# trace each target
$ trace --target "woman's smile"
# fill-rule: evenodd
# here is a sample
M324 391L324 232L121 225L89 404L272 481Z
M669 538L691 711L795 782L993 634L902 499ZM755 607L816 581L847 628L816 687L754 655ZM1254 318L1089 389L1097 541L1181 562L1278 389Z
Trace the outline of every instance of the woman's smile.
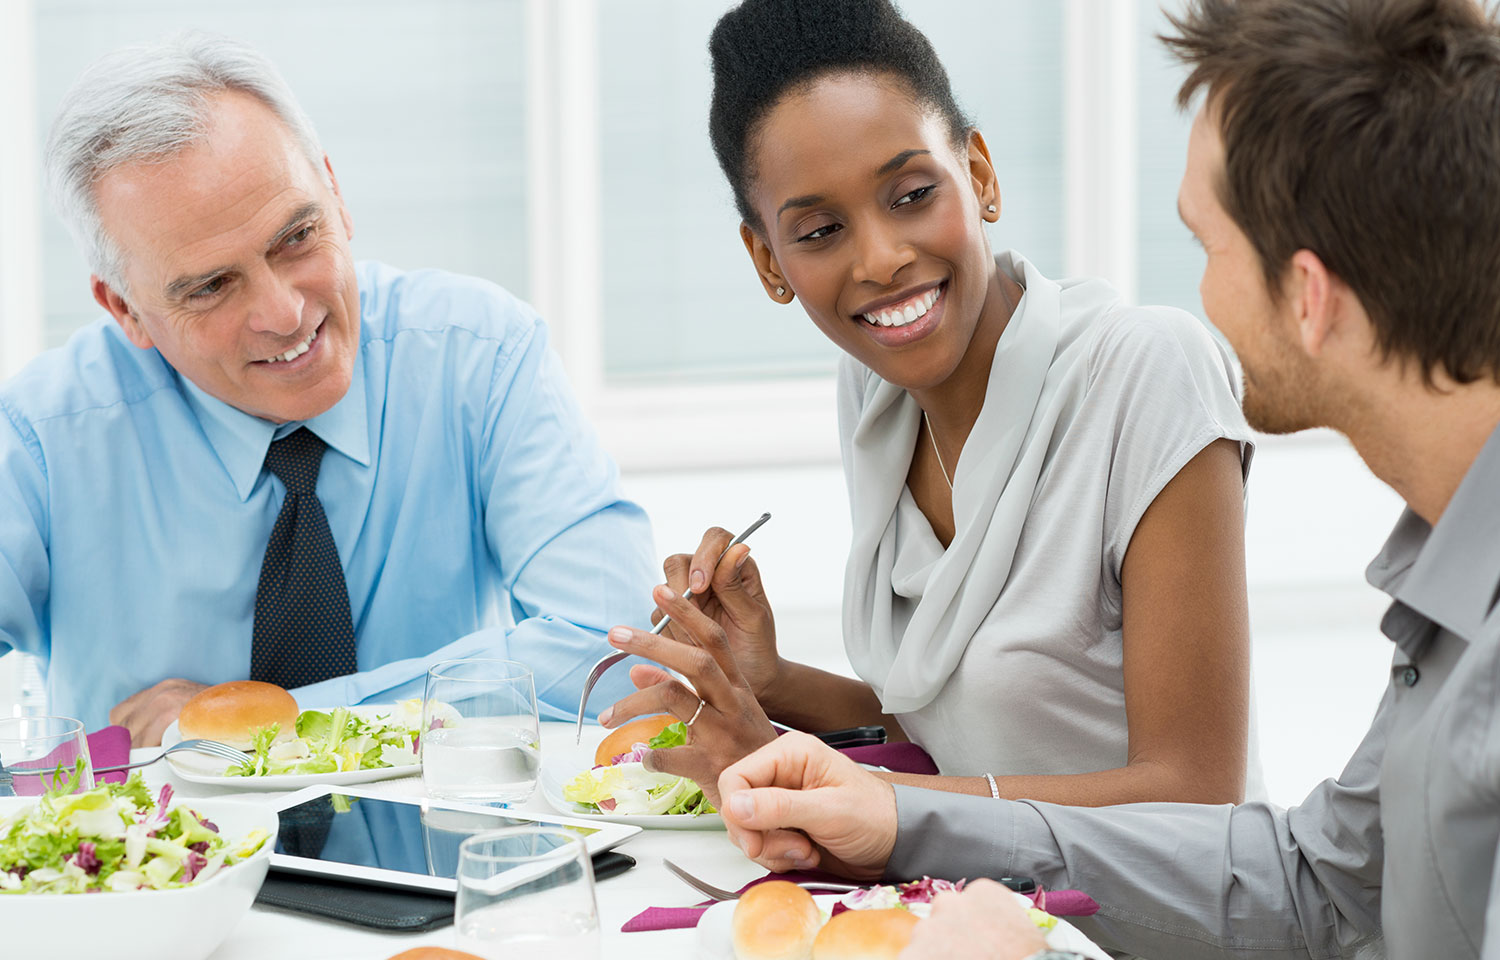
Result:
M867 335L884 346L897 347L912 343L925 337L934 331L942 321L946 300L947 283L944 281L896 298L885 298L858 311L855 318Z

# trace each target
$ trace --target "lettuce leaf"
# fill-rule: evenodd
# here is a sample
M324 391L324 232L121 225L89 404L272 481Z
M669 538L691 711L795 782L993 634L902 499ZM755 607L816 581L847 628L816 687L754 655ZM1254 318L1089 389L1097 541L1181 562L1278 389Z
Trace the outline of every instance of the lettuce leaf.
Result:
M639 763L624 763L613 766L596 768L582 773L563 787L564 799L598 809L603 800L615 800L615 806L611 812L623 815L696 815L715 812L696 783L688 778L648 771Z
M649 741L647 745L653 749L666 749L686 745L686 726L683 722L679 721L669 725Z
M257 732L253 751L244 764L225 770L227 776L304 775L376 769L415 764L419 759L414 747L417 732L402 723L390 722L383 716L367 721L344 706L328 711L305 710L300 713L296 722L297 739L273 745L277 729L274 725Z

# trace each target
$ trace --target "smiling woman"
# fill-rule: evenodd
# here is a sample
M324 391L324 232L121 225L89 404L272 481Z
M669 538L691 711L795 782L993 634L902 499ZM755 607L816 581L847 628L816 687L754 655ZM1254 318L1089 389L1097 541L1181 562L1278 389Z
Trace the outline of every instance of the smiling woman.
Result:
M683 672L697 693L656 669L636 669L637 693L614 707L609 723L663 710L695 720L688 743L649 762L704 783L767 737L765 716L811 731L879 722L926 747L943 775L910 781L942 789L1088 805L1160 800L1236 802L1244 797L1247 768L1248 642L1241 506L1250 435L1239 412L1233 363L1191 316L1169 308L1131 308L1102 280L1050 280L1018 252L992 253L984 225L1001 219L1002 193L987 139L962 115L931 44L885 0L748 0L721 19L710 41L715 85L709 132L743 219L739 232L763 291L779 305L797 301L818 330L842 350L838 415L855 532L844 587L844 641L857 682L784 660L755 563L742 546L722 556L727 534L710 530L695 555L670 558L658 602L693 649L621 628L611 642ZM697 616L679 597L690 587L703 601Z

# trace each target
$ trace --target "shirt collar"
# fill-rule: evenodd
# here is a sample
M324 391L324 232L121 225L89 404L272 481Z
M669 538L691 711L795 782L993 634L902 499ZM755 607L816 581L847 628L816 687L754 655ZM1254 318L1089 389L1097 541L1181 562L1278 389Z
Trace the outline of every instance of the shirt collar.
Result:
M1478 637L1494 609L1500 578L1500 511L1494 510L1494 499L1500 488L1500 427L1495 429L1464 477L1435 528L1409 509L1404 512L1377 558L1367 568L1367 581L1403 604L1468 641Z
M356 356L349 389L333 407L308 421L280 425L244 412L210 395L184 376L177 375L185 396L208 440L233 483L242 502L248 499L262 471L266 453L272 440L288 434L300 426L306 426L331 448L363 466L370 464L369 425L364 385L363 350Z

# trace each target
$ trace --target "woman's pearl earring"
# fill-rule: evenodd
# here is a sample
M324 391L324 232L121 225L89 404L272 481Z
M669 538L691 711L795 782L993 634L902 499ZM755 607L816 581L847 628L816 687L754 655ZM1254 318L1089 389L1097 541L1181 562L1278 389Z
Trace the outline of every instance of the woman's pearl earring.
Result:
M994 204L990 204L986 207L987 213L994 214L998 212L997 208Z
M778 286L776 289L777 296L784 296L786 292L785 286Z

